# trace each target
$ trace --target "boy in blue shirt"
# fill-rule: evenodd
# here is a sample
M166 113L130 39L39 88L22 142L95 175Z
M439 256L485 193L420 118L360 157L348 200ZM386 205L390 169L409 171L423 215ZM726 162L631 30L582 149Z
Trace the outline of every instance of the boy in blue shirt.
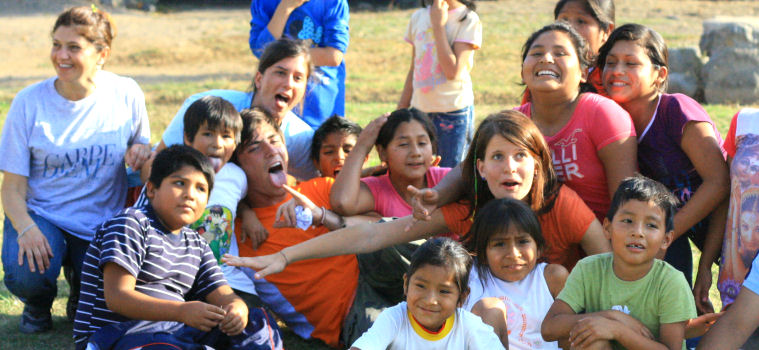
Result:
M567 338L574 349L685 349L684 338L686 325L690 319L696 316L695 304L691 290L683 275L666 263L654 257L672 242L674 222L673 218L678 202L666 187L656 181L640 176L626 178L616 191L603 225L606 236L611 240L612 252L587 257L580 261L570 274L565 285L547 314L542 324L541 332L545 341L554 341Z
M203 154L187 146L171 146L156 156L147 186L147 193L150 203L143 208L129 208L101 225L89 247L83 265L81 294L74 327L74 337L77 349L131 349L155 343L171 344L184 349L206 349L206 346L225 348L271 348L270 339L261 339L259 332L268 332L268 319L257 311L250 314L243 300L236 296L227 283L207 243L197 233L185 226L199 219L203 212L214 184L214 168Z

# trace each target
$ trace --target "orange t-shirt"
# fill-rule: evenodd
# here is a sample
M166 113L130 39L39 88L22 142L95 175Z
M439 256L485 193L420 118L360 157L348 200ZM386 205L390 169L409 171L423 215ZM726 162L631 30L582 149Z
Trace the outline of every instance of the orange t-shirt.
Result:
M595 218L594 214L573 190L562 185L553 207L550 211L538 217L547 246L543 256L547 262L562 265L571 271L575 264L585 255L580 246L581 241L590 224ZM469 231L472 224L471 220L465 219L469 212L469 206L455 203L441 207L442 213L448 227L452 232L464 237Z
M320 339L337 348L344 318L352 304L358 281L359 269L355 255L342 255L333 257L300 261L290 264L282 272L266 276L264 281L256 281L256 287L260 297L302 337L306 338L311 337ZM305 231L297 228L273 228L277 207L292 197L288 196L284 201L272 206L254 209L258 218L270 235L255 251L249 242L240 242L239 225L235 225L237 232L239 251L240 256L258 256L271 254L328 232L325 226L311 227ZM329 209L329 195L334 179L324 177L313 179L299 184L296 189L308 197L317 206ZM294 328L290 322L301 323ZM303 324L303 316L308 324Z

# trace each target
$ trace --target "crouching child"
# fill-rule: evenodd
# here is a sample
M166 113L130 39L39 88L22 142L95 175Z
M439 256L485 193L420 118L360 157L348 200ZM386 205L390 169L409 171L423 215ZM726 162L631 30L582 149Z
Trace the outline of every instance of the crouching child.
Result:
M604 220L604 231L612 246L612 252L587 257L580 261L570 274L564 287L549 310L542 324L541 333L546 341L568 339L573 349L685 349L684 336L687 321L696 316L695 304L691 290L682 273L663 261L654 258L673 241L673 222L677 201L662 184L641 176L624 179L614 195L609 212Z
M214 182L214 167L203 154L187 146L172 146L158 154L155 158L147 187L148 205L140 208L129 208L101 225L89 247L84 260L81 293L74 326L74 337L77 349L130 349L159 344L186 349L222 348L227 349L271 349L271 327L277 327L256 309L250 314L243 300L236 296L225 280L210 248L200 235L185 226L199 219L205 208Z

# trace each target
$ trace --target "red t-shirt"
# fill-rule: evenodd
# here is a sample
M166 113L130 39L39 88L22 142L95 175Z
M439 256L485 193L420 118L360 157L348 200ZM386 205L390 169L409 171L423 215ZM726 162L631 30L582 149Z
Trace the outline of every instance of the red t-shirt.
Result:
M566 184L579 195L600 221L607 214L610 204L610 198L604 165L597 154L598 151L613 142L636 135L633 123L628 113L613 101L600 95L589 93L583 93L580 97L572 117L560 131L553 135L543 135L550 149L554 168L560 181ZM531 117L531 102L515 108L526 115Z
M581 241L589 226L595 217L593 213L574 191L566 186L561 186L553 207L550 211L538 217L547 246L542 257L549 263L561 264L569 270L585 255L580 246ZM448 227L452 232L464 237L469 231L473 221L466 218L469 212L469 206L455 203L441 207L442 213Z
M279 313L286 323L302 321L303 315L313 329L310 336L324 341L332 347L337 347L344 319L352 303L358 281L359 268L355 255L344 255L332 257L299 261L288 265L282 272L264 277L266 281L275 287L275 291L259 289L260 281L255 284L263 301L275 309L287 309L289 304L295 309L293 313L285 314ZM269 237L261 244L257 250L253 250L250 242L240 242L239 222L236 226L240 256L260 256L276 253L282 249L300 243L328 232L325 226L311 227L305 231L297 228L272 228L277 208L292 197L288 195L286 199L276 205L254 209L258 218L269 233ZM329 194L334 178L321 177L313 179L299 184L296 189L307 196L317 206L329 209Z

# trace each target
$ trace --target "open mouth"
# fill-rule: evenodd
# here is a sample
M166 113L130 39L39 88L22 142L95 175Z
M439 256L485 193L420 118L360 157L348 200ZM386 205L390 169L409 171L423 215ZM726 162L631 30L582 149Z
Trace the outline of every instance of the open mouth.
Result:
M286 176L283 166L281 162L276 162L269 167L268 171L270 179L272 183L276 187L282 187L286 182Z
M506 182L502 182L501 185L508 188L514 188L518 186L519 184L519 182L511 181L504 181Z
M218 173L220 170L222 166L222 160L220 157L212 156L208 156L208 158L211 163L213 167L215 172Z
M645 248L642 244L634 243L630 243L626 245L627 248L639 250L644 250Z
M282 105L286 106L289 103L291 99L290 97L283 94L277 94L274 96L276 103L277 101L277 105L284 106Z
M552 77L557 79L561 76L558 73L550 70L541 70L536 73L536 76L540 77L543 76L547 76Z

